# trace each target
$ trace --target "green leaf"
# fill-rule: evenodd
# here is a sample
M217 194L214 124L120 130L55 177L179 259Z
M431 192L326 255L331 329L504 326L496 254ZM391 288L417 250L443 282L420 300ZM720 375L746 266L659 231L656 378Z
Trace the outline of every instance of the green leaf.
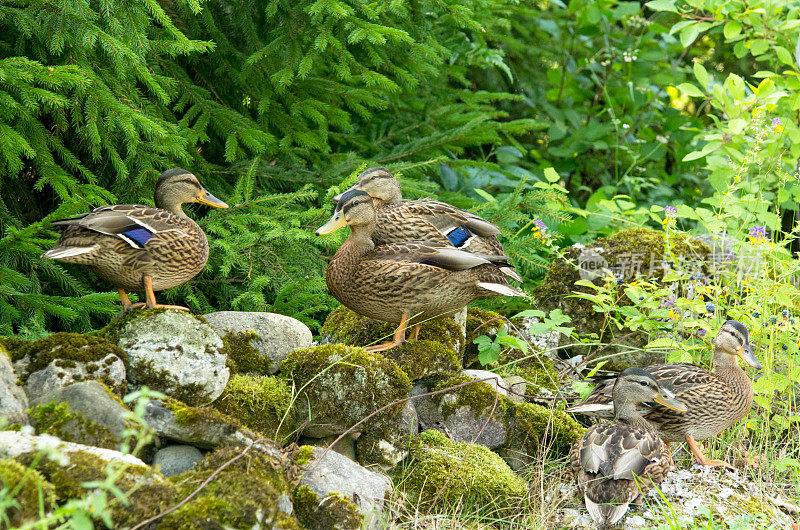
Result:
M544 175L548 182L552 183L556 183L561 179L560 175L556 172L554 168L549 167L544 169Z
M494 203L496 202L496 200L492 195L487 192L483 190L478 188L474 188L475 193L484 198L487 202Z
M709 76L707 71L703 65L699 61L695 61L693 66L694 74L696 78L702 87L707 87L709 80Z
M769 46L769 42L765 39L756 39L750 42L750 48L751 54L755 56L760 55L764 53L768 50Z
M696 86L690 83L682 83L676 87L686 94L692 97L705 97L705 94Z
M731 39L737 36L741 33L742 29L741 24L735 20L731 20L726 22L723 28L723 34L726 39Z
M651 0L644 5L654 11L669 11L673 12L678 13L674 0Z

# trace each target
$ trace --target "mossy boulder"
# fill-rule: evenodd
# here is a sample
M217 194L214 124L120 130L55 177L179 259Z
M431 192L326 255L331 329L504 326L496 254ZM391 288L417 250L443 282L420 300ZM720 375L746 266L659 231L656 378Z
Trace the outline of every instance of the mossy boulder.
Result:
M419 432L419 421L417 411L411 401L407 401L401 413L382 425L369 430L361 434L356 441L357 461L362 464L369 467L376 466L384 471L388 471L396 467L408 454L410 438Z
M544 280L533 292L536 307L547 312L557 308L571 318L570 324L580 336L596 334L601 342L610 342L613 337L625 335L629 330L610 329L605 320L593 309L594 303L590 300L570 296L573 292L595 294L589 287L574 284L581 278L589 280L598 285L605 284L607 280L602 271L609 271L614 277L611 281L615 282L616 297L621 305L634 305L624 294L625 285L638 277L659 280L663 278L667 271L665 265L676 257L686 262L706 263L710 252L708 246L697 240L681 234L673 234L666 240L664 232L643 228L632 228L598 240L582 248L572 247L565 249L563 256L552 262ZM617 360L628 365L643 366L657 362L663 362L663 355L642 351L642 347L649 341L645 334L633 334L624 340L607 349L605 353L618 355ZM672 263L672 269L678 268L678 264Z
M321 331L321 335L325 341L329 342L346 344L354 346L366 346L383 342L390 340L397 328L397 324L374 320L359 315L343 306L341 306L329 314ZM464 346L464 333L461 327L451 318L438 318L422 324L418 339L422 341L435 341L460 354Z
M455 442L439 431L424 431L413 440L411 446L411 462L404 475L401 485L413 505L425 510L442 509L458 505L469 506L479 506L496 516L501 512L514 509L519 506L528 489L525 481L514 473L499 456L484 446Z
M303 434L315 438L319 438L344 432L380 408L406 396L411 388L409 377L391 360L378 353L368 352L361 348L338 344L330 344L293 351L281 365L281 375L292 380L299 393L295 407L298 422L303 426ZM390 419L400 412L404 404L398 403L362 423L355 431L360 432Z
M11 423L22 425L27 424L29 420L26 411L28 408L28 399L23 389L17 384L18 378L14 370L7 352L4 347L0 344L0 429Z
M31 421L38 434L44 433L56 436L62 440L111 449L117 449L122 439L123 430L127 428L129 411L113 393L97 381L85 381L57 389L33 402L34 408L30 410Z
M72 383L87 380L98 380L120 394L125 393L125 352L102 336L73 333L54 333L47 338L20 345L13 350L12 360L21 362L17 365L26 367L18 373L21 382L25 384L26 393L31 400L54 390Z
M250 429L282 442L297 429L296 417L291 409L293 402L293 394L290 385L285 381L277 377L260 377L235 374L229 380L225 390L213 405L217 410L236 419Z
M144 418L150 428L152 428L160 439L184 443L206 449L214 449L223 445L242 444L255 440L257 436L244 427L238 420L222 413L213 407L194 407L168 397L162 400L150 400L145 409Z
M282 360L293 350L312 346L312 334L308 326L295 318L275 313L261 312L219 311L203 315L207 323L224 338L226 352L233 371L239 373L251 373L264 375L276 373Z
M553 361L544 355L529 351L527 355L518 350L512 350L502 353L500 363L503 367L503 373L521 376L528 384L528 393L534 395L544 390L544 393L551 393L559 389L560 377L553 365Z
M17 527L38 520L40 512L47 513L55 506L56 499L54 486L43 477L37 470L29 468L13 460L7 459L0 459L0 490L5 490L10 496L5 499L3 516L0 521L4 521L12 527ZM13 498L14 505L7 504Z
M429 340L408 341L383 353L384 356L395 361L408 376L410 380L414 381L434 374L449 373L460 370L460 362L457 353L440 342Z
M303 528L294 516L291 495L294 477L300 472L294 468L290 458L282 458L280 453L253 448L245 454L225 467L196 497L162 519L157 527L161 530L174 530L240 528L267 528L298 529ZM232 446L219 449L207 455L190 470L169 480L178 487L180 498L185 498L225 464L243 453L245 446Z
M133 312L110 324L102 331L127 353L128 361L128 378L133 383L144 385L192 405L199 405L209 403L218 397L226 386L229 376L221 337L201 318L184 311L153 309Z
M126 494L127 503L109 495L109 504L115 528L130 527L159 513L179 501L178 488L148 466L127 466L114 484ZM58 462L39 458L39 453L31 452L18 456L16 460L27 466L38 460L37 467L45 478L53 485L56 498L59 503L76 498L85 498L91 490L84 487L84 483L102 481L106 480L108 461L94 454L78 451L68 453L69 462L63 466ZM102 525L101 520L96 519L97 526Z
M392 490L392 484L388 477L365 468L338 453L317 447L308 448L304 445L295 461L306 460L301 477L300 486L295 492L295 499L297 503L298 517L309 528L323 530L330 528L339 528L343 530L369 529L386 528L384 509L386 501Z

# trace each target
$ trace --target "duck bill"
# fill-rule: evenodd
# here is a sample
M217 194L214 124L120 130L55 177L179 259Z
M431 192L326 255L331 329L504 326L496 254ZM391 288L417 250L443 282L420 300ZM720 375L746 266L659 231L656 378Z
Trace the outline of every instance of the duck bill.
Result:
M195 202L218 208L230 208L227 204L214 196L202 187L200 196L195 199Z
M321 227L317 229L315 233L318 236L331 233L343 227L347 224L344 216L340 210L337 210L329 221Z
M676 411L681 412L685 412L689 409L681 402L677 400L671 392L662 389L658 396L653 400L657 403L663 406Z
M737 352L738 356L742 358L746 363L752 366L757 369L762 369L762 365L755 357L749 345L745 345L747 346L740 347Z
M339 201L344 194L352 190L359 189L355 184L354 186L345 190L332 198L332 201L337 202Z

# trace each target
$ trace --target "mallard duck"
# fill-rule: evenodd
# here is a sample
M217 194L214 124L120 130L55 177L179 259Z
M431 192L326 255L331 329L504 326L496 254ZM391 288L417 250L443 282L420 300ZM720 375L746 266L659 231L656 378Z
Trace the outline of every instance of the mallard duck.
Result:
M349 190L342 195L330 220L316 231L317 235L328 234L346 225L350 226L352 232L332 258L326 273L326 283L332 295L344 305L360 315L379 320L400 323L392 341L369 347L369 351L383 351L406 341L406 328L413 324L412 339L417 338L421 322L436 317L452 315L476 299L500 295L521 296L525 294L509 285L499 267L507 265L508 257L474 254L433 242L397 242L376 247L371 237L376 227L376 214L372 199L365 191Z
M124 311L141 306L187 309L181 306L169 306L156 303L154 292L182 284L201 272L208 258L209 250L207 238L199 226L182 211L182 203L195 202L221 208L229 206L204 189L195 175L183 169L170 169L162 173L155 186L154 197L156 207L136 205L113 205L96 208L92 212L72 218L55 221L51 224L61 232L61 237L53 248L44 253L43 257L89 266L101 278L117 287ZM132 304L125 291L145 290L146 304Z
M657 406L647 409L642 416L653 424L666 443L686 441L696 460L701 465L731 467L721 460L708 460L698 446L697 441L712 437L747 416L753 403L753 392L750 380L745 372L738 366L737 357L741 357L748 364L760 370L761 365L754 356L749 341L749 332L741 322L730 320L723 324L714 342L714 373L710 372L696 365L687 363L668 363L649 366L644 368L653 375L662 387L668 387L688 408L688 412L680 412ZM585 401L566 410L572 412L580 412L599 417L609 417L612 410L612 389L615 382L613 378L600 381Z
M593 426L575 443L570 452L570 461L579 488L583 493L588 512L601 528L615 524L624 516L630 503L642 499L647 492L663 480L672 464L670 452L652 425L643 419L636 405L648 401L654 401L671 410L686 411L686 406L667 390L658 384L655 378L647 371L637 368L628 368L616 379L612 393L615 420L602 422Z
M367 192L373 199L377 215L377 225L372 237L377 246L404 241L428 241L451 246L473 253L505 257L504 250L497 236L500 232L497 226L476 215L443 202L425 198L414 200L402 200L401 184L386 167L373 167L365 170L360 174L357 182L350 190L356 189ZM511 266L507 265L500 268L504 273L517 281L522 281ZM342 194L333 198L338 201Z

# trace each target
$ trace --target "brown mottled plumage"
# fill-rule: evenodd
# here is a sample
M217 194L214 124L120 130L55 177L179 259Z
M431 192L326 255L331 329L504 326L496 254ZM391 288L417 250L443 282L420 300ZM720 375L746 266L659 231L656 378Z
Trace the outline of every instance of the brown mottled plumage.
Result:
M592 427L575 443L570 452L570 462L591 517L602 527L613 525L624 516L630 503L640 500L651 489L663 480L672 464L672 458L667 448L651 424L643 419L636 405L646 401L654 400L665 406L685 411L686 407L674 398L670 392L660 387L651 374L639 368L629 368L620 375L613 388L614 422L605 421Z
M209 251L207 238L198 225L183 213L182 203L196 202L216 207L227 208L226 204L207 192L192 173L182 169L169 169L162 174L156 184L154 195L156 208L137 205L116 205L99 207L89 213L69 219L55 221L51 224L61 232L61 237L53 248L44 253L43 257L89 266L100 277L117 287L123 307L127 312L132 306L125 291L145 290L147 302L146 307L181 307L156 305L154 292L184 283L200 272L206 263Z
M329 233L350 224L351 234L331 260L326 273L326 283L333 296L343 304L360 315L384 321L401 323L392 342L371 347L370 351L382 351L405 341L406 328L411 323L416 325L411 337L416 339L420 321L453 314L478 298L502 295L526 296L509 285L499 268L507 263L507 257L473 254L443 244L426 242L399 242L376 247L371 237L376 225L375 209L369 194L359 190L350 190L343 194L330 221L317 230L317 235Z
M721 328L715 340L713 373L689 363L670 363L654 365L644 368L652 374L661 386L670 389L688 408L687 412L678 412L657 406L644 410L643 417L653 424L665 442L687 442L698 463L713 466L728 465L720 460L707 460L695 441L710 438L746 417L753 403L753 392L750 380L745 372L738 366L737 357L760 370L761 365L755 358L749 343L749 335L745 326L737 321L729 320ZM583 402L567 409L570 412L579 412L603 418L611 417L611 394L615 379L607 379L599 382L587 399Z
M403 200L400 183L386 167L373 167L367 169L360 174L357 182L350 190L356 189L367 192L373 199L377 217L377 224L372 236L373 241L379 246L391 243L409 241L422 241L433 242L443 246L452 246L473 253L505 257L504 250L497 236L500 232L497 226L474 214L442 202L426 198L414 200ZM516 280L521 280L509 263L508 264L501 268L504 273Z

